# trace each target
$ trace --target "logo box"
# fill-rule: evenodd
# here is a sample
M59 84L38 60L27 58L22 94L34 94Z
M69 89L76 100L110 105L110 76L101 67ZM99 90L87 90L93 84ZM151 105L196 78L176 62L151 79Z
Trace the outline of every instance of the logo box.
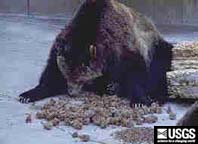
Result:
M198 127L189 127L171 126L155 126L154 129L154 143L157 144L179 144L183 143L192 144L198 144L197 138L198 134Z

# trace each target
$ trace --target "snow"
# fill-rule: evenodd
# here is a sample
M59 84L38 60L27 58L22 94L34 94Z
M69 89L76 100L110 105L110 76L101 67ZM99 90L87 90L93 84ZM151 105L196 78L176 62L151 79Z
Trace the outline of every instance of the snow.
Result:
M66 20L45 20L33 18L28 18L23 16L5 15L0 14L0 85L0 144L21 144L25 143L32 144L78 144L83 143L72 138L71 133L75 131L72 127L63 127L55 128L50 131L43 130L42 121L33 119L33 123L29 124L25 124L26 113L34 113L35 111L30 108L31 104L21 104L16 99L20 93L27 89L31 88L37 84L40 74L45 66L49 50L56 36L59 32ZM101 129L95 126L89 125L79 132L87 135L88 133L93 141L91 141L87 144L96 144L100 142L93 142L98 141L108 143L120 143L117 141L110 135L117 130L121 130L123 128L115 127L109 127L106 129ZM159 115L160 121L154 125L175 125L177 120L182 117L186 110L187 106L169 103L164 106L165 109L169 104L177 114L177 119L174 121L169 120L167 114ZM174 39L174 41L179 41L183 39L180 33L179 37ZM167 39L171 39L171 34L164 34ZM152 125L144 125L147 126L154 126Z

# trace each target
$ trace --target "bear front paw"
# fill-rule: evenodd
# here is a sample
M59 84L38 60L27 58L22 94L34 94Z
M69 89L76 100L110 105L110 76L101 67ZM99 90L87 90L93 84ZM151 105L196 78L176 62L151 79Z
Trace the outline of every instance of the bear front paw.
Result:
M133 98L130 102L130 106L133 108L137 108L145 106L149 106L154 102L150 97L146 96L143 97L134 99Z
M22 103L28 103L36 101L36 100L35 96L36 97L32 92L32 90L25 92L19 95L19 101Z
M37 101L43 99L43 98L48 96L48 91L45 89L40 87L36 87L19 95L19 101L22 103L28 103Z
M29 103L30 101L30 100L29 96L20 95L19 97L19 101L22 103Z

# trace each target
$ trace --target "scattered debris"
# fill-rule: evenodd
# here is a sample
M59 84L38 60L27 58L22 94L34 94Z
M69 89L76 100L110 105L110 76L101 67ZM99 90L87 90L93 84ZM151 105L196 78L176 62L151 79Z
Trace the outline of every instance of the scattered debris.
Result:
M73 128L78 129L78 130L82 129L83 125L83 124L80 120L76 119L77 120L73 120L72 124L71 124Z
M26 121L25 119L26 123L32 123L32 115L31 114L27 114Z
M73 132L75 133L72 133L72 137L74 138L78 138L78 136L79 136L77 132Z
M69 97L56 100L52 99L47 102L40 110L40 111L36 113L36 119L43 119L48 121L50 125L45 125L46 129L51 129L51 125L54 126L58 126L59 124L63 124L67 126L70 126L78 130L82 129L84 125L87 125L91 123L104 129L110 125L120 126L130 128L134 127L135 124L140 125L144 123L153 123L157 122L157 117L153 115L162 113L161 107L157 103L153 103L150 107L145 106L132 108L130 107L129 102L125 99L120 98L116 96L100 96L93 94L87 93L77 97ZM79 102L77 105L77 100Z
M47 123L43 123L43 125L44 129L49 130L51 130L53 128L53 124L50 122L45 122Z
M149 116L144 117L144 122L146 123L153 124L151 123L156 123L158 119L157 116L151 115Z
M75 138L79 138L82 142L86 142L90 141L90 136L86 134L81 134L83 135L78 134L78 132L74 132L73 134L72 132L72 137Z
M174 112L170 112L169 115L169 119L172 120L176 120L176 114Z
M141 143L148 144L153 144L154 142L154 130L152 128L138 127L133 127L133 128L121 131L116 132L115 134L115 138L124 141L122 142L130 143L134 143L143 144Z
M172 110L171 106L168 106L167 110L167 114L169 114L173 111Z
M90 136L88 135L83 134L85 135L79 135L79 137L82 142L86 142L90 141Z
M59 125L60 121L58 118L54 118L51 122L53 126L55 126Z
M167 108L167 111L166 111L169 116L169 119L172 120L176 120L176 113L174 112L173 111L171 107L169 105Z

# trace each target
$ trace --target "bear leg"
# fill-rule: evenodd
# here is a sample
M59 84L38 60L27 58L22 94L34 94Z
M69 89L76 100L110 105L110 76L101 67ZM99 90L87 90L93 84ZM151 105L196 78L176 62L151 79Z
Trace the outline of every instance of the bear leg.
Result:
M167 42L163 40L160 40L155 47L155 52L153 56L153 58L150 65L149 74L148 87L149 85L149 95L156 101L163 104L163 103L167 101L168 97L167 80L166 72L171 70L172 51L173 46Z
M154 75L150 78L153 79L149 81L149 94L153 100L159 102L161 104L162 104L167 101L168 97L167 81L166 74L165 72L165 74L161 74L161 76L160 76L159 72L157 75Z
M152 101L151 100L148 96L148 88L147 84L148 80L148 74L146 64L143 57L140 54L131 52L132 53L128 53L121 58L120 61L117 61L114 66L110 65L109 66L110 70L108 71L111 72L112 80L117 83L118 83L118 86L116 92L118 96L123 97L129 98L131 106L135 105L136 104L141 104L150 105Z
M56 59L56 49L53 48L50 53L49 59L48 60L47 65L44 71L41 76L39 83L36 87L21 94L20 95L19 101L23 103L25 103L37 101L45 98L62 94L68 94L67 87L67 82L65 78L63 76L58 67Z
M145 72L131 72L127 74L125 74L125 78L119 83L118 96L125 97L129 98L130 100L130 106L133 107L137 104L150 105L152 102L152 100L148 97L147 92L147 82Z

